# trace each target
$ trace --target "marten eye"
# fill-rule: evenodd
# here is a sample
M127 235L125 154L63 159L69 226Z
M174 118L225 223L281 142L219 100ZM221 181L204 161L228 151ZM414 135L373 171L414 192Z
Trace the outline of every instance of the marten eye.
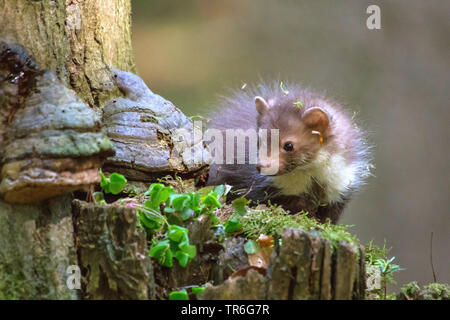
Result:
M288 142L284 144L283 149L288 152L292 151L293 149L294 148L292 143Z

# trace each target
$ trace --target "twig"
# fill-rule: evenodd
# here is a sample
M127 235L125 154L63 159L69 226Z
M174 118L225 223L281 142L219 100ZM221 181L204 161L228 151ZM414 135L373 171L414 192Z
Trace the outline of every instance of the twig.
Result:
M436 283L437 281L434 268L433 261L432 253L433 243L433 232L431 232L430 249L430 260L433 276L434 282Z

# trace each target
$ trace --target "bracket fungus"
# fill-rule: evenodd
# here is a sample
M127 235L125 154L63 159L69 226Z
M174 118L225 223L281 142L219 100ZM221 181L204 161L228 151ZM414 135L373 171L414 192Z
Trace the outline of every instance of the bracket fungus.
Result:
M109 101L103 108L103 119L104 127L116 150L116 155L107 159L104 166L105 170L111 172L116 171L125 175L129 180L140 181L151 181L158 177L171 173L175 173L188 178L201 176L208 164L210 157L202 142L201 128L194 128L192 120L186 116L170 102L150 90L141 78L131 73L118 70L114 70L114 78L117 85L126 96Z
M64 86L54 73L46 70L41 70L21 46L7 44L3 42L0 46L0 154L1 174L0 193L6 201L13 203L33 203L76 190L83 189L92 184L99 182L98 170L105 158L114 154L111 143L100 127L101 115L80 100L75 93Z

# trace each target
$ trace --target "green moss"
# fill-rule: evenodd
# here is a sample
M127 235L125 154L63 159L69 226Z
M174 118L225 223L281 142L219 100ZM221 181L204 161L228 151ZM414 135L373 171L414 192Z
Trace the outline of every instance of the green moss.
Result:
M423 296L424 300L450 300L450 287L448 284L434 283L430 283L429 285L425 286L424 285Z
M382 259L387 259L388 254L392 248L387 248L386 245L386 241L385 239L383 247L380 247L372 242L374 241L372 239L365 247L365 258L366 262L370 265L374 265L377 260Z
M397 299L402 300L450 300L450 286L447 284L435 283L431 283L425 286L421 289L417 282L413 281L405 285L401 288L401 292L397 295Z
M30 281L27 280L25 274L20 270L23 270L23 266L19 266L8 263L2 259L0 259L0 300L20 300L30 298L30 296L34 296L35 292L34 288L30 285Z
M233 213L229 218L239 218L243 227L244 232L247 237L251 239L257 239L260 234L271 235L280 234L284 228L301 228L308 232L317 232L331 241L332 246L332 250L337 248L339 242L344 241L357 248L359 243L358 239L348 231L349 225L334 225L329 222L322 224L313 218L308 217L307 213L289 214L278 206L272 206L266 209L250 209L246 215L242 216Z

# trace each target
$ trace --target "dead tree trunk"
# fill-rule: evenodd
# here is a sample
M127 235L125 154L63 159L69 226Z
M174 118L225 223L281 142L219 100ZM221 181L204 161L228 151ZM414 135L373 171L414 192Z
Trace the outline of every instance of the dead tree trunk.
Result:
M0 0L0 40L2 44L0 80L0 151L4 192L14 202L28 203L33 194L43 188L47 193L62 194L95 182L94 174L107 154L108 141L99 131L98 122L86 123L82 118L96 118L88 108L99 108L106 100L121 95L111 78L110 65L126 71L135 71L131 45L130 0L101 0L97 1L59 0ZM66 270L69 265L76 265L70 195L64 195L36 204L20 205L0 200L0 299L14 298L31 299L64 299L77 298L77 293L66 286ZM55 85L73 89L77 97L67 90L64 97L56 95L51 88ZM45 103L40 103L35 88L43 88L47 94ZM37 145L39 157L35 158L28 149L32 145ZM36 124L42 127L30 129L22 128ZM47 177L48 183L38 179L43 175ZM69 112L72 117L65 117L61 112ZM48 115L55 124L45 120ZM58 78L54 78L47 70L56 74ZM37 119L39 114L46 114L42 119ZM68 144L72 149L63 150Z

